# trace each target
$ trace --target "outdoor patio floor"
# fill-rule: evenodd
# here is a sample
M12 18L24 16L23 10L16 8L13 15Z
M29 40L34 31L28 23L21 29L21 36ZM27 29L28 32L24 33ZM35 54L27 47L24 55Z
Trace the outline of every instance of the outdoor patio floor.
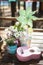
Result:
M3 53L4 56L2 57L0 53L0 65L43 65L43 56L39 59L35 60L31 60L26 62L21 62L17 59L15 55L11 55L9 54L5 51L4 55Z

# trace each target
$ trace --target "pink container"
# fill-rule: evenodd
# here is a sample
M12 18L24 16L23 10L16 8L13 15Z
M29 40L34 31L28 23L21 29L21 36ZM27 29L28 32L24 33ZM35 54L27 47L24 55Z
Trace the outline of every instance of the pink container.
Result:
M24 61L22 62L28 61L32 59L39 59L41 55L41 53L39 49L40 48L35 47L31 48L25 47L20 47L18 48L17 49L17 54L16 55L19 61Z

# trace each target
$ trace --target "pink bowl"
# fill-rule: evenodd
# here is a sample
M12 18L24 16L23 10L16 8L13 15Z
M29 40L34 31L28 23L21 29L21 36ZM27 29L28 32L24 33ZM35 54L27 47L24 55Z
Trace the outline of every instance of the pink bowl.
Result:
M34 48L36 49L32 48L24 47L21 47L17 48L17 54L16 55L19 61L25 61L23 62L28 61L32 59L39 59L41 54L41 51L40 53L39 48Z

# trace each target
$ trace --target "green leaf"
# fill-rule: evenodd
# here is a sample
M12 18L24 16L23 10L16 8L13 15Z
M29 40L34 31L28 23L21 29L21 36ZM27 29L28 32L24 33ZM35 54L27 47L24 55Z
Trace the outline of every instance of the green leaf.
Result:
M24 16L20 16L16 19L22 24L25 25L27 20L26 19Z
M33 24L31 19L28 20L28 25L31 27L33 27Z
M11 46L14 45L14 38L9 38L11 39L6 39L6 41L7 45Z
M19 12L20 16L25 16L25 10L20 10Z
M29 16L31 12L31 9L29 8L27 8L26 11L26 17L30 17Z
M31 15L34 15L36 12L37 11L33 11L32 10Z
M33 15L37 12L35 11L33 11L29 8L25 9L27 10L21 10L19 11L20 15L17 19L22 25L23 26L27 24L31 27L32 27L32 21L34 20L38 20L36 19L38 18Z
M33 20L37 20L37 17L33 16L31 16L32 21Z

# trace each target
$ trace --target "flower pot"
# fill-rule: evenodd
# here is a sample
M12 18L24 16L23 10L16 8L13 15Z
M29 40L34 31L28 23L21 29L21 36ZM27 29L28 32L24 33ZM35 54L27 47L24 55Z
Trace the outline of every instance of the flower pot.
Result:
M31 35L24 31L23 33L22 31L20 38L21 46L26 46L30 47L31 39Z
M7 46L7 52L11 54L15 54L16 53L17 45L13 45L15 46Z

